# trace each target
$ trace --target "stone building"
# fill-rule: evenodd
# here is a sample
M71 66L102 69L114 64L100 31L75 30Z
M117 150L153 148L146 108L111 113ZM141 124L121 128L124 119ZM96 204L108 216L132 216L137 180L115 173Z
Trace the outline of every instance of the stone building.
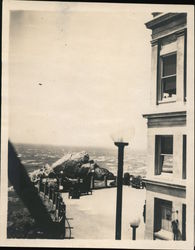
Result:
M155 12L152 19L145 24L148 29L151 29L152 33L151 47L152 51L150 96L150 111L142 116L147 119L148 161L148 172L145 180L146 186L146 214L145 239L156 240L186 240L186 219L188 208L186 200L186 193L187 185L186 181L188 170L188 151L187 147L188 133L188 128L187 117L190 112L188 112L188 100L187 89L192 83L187 82L187 13L165 13Z

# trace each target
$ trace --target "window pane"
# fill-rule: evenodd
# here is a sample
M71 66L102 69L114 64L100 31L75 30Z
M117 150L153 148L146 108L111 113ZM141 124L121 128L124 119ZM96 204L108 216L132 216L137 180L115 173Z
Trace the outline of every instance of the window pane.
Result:
M162 160L161 160L162 162L162 166L161 164L162 168L162 172L167 173L173 173L173 155L161 155Z
M162 205L161 210L162 228L161 226L161 228L167 231L172 231L171 224L172 214L172 210L171 206L166 206Z
M176 76L174 76L169 78L163 79L162 78L163 90L163 98L173 97L172 96L172 95L176 95Z
M169 56L163 57L163 76L167 76L176 74L176 54L174 54Z
M173 136L162 136L161 141L161 153L164 154L173 154Z
M155 138L155 175L159 175L162 173L173 173L173 135L156 135Z
M172 232L171 222L173 218L172 217L172 202L167 200L163 200L156 198L155 197L154 204L154 232L157 232L161 230L162 229L167 231Z

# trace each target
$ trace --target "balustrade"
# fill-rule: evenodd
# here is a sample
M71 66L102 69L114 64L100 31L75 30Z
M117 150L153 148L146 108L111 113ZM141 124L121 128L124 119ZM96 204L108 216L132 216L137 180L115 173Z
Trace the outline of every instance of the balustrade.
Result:
M40 180L38 182L38 192L44 193L43 194L44 199L46 199L46 198L51 201L55 210L55 219L56 221L60 221L65 215L65 210L66 207L60 194L59 191L55 191L57 190L57 188L50 186L47 181L44 184L41 177ZM80 181L79 179L78 181Z

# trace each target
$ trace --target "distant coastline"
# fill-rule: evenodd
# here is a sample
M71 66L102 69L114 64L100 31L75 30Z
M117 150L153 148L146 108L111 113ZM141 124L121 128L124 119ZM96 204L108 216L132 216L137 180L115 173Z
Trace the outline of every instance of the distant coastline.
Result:
M115 174L116 174L117 170L117 150L113 144L113 148L88 147L84 147L76 146L77 147L69 146L54 145L23 143L14 143L15 148L18 155L21 161L25 166L27 171L30 172L34 170L47 164L51 164L62 157L64 155L68 153L74 153L82 151L86 151L89 155L91 159L95 160L100 166L106 168ZM146 174L146 156L147 154L145 150L138 150L127 148L125 152L124 165L124 172L129 172L134 175L141 175L143 178Z

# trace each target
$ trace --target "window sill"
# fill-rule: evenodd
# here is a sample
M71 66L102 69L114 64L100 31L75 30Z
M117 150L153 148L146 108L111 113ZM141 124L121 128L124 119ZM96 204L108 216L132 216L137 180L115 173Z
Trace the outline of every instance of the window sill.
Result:
M169 103L173 103L177 101L176 100L174 97L174 99L170 98L170 99L159 100L158 103L159 104Z
M173 233L169 231L167 231L163 229L162 229L159 231L154 233L154 237L155 239L166 240L173 240Z
M157 176L161 176L163 179L163 177L168 178L173 178L173 173L171 173L161 172L161 174Z

